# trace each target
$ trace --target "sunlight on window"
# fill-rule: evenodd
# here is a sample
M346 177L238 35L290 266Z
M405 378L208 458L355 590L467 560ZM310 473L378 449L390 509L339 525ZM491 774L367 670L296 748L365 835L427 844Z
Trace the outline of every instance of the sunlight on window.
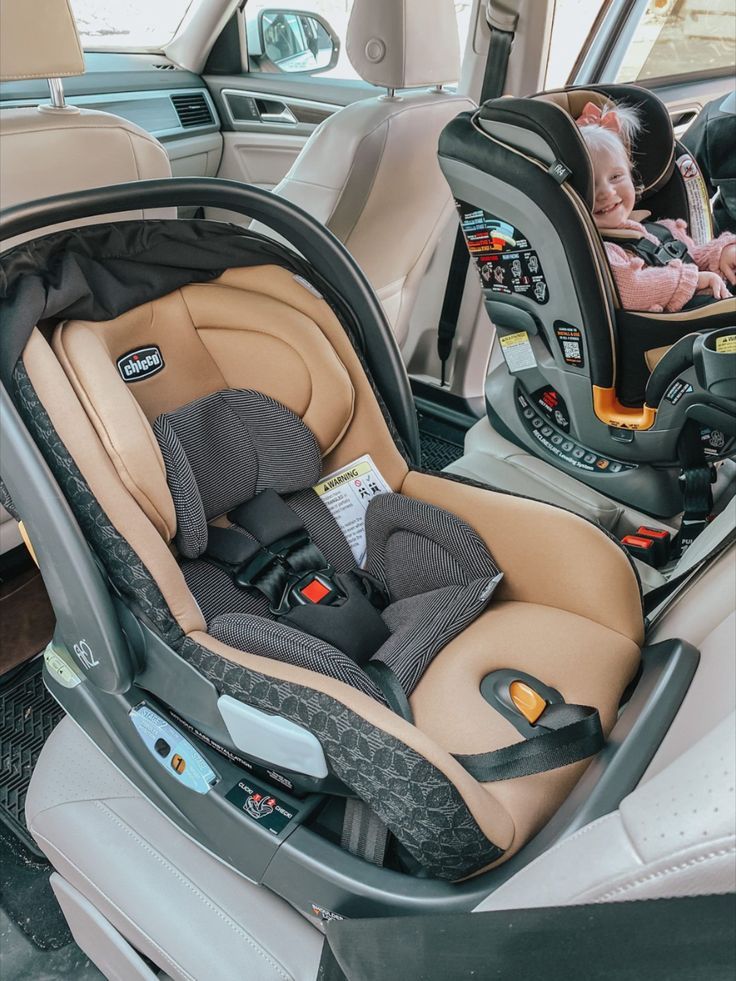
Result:
M123 49L128 48L159 48L166 44L173 36L191 4L192 0L95 0L71 0L71 5L75 16L83 47L90 49L99 48Z

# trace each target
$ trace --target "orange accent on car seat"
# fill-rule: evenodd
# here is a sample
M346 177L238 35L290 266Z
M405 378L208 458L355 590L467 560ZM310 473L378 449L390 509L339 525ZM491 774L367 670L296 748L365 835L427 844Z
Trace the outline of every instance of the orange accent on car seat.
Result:
M40 568L39 563L29 537L24 525L23 521L19 521L18 526L21 537L29 552L32 559L36 566Z
M604 423L617 428L637 430L646 430L652 427L656 418L657 410L645 404L640 408L633 408L624 406L619 402L614 388L604 388L593 385L593 405L596 416Z
M509 694L518 711L525 717L530 724L534 725L547 707L547 702L527 684L518 680L511 683L509 687Z

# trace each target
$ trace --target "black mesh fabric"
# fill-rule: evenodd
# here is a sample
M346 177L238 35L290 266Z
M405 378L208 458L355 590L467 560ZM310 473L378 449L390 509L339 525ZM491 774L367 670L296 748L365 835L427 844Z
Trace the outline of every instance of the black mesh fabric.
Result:
M321 456L314 435L291 410L259 392L229 389L206 396L157 418L153 429L161 449L177 516L177 547L183 556L194 560L207 548L207 522L248 500L267 487L284 494L314 485L319 477Z

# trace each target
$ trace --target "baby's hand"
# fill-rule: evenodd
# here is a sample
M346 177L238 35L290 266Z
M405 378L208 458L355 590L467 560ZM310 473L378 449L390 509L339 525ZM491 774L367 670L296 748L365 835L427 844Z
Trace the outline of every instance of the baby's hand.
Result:
M730 284L736 285L736 243L731 243L722 250L719 265L720 271Z
M709 293L716 299L721 299L730 298L730 294L726 285L717 273L707 272L699 272L697 280L697 292L702 293Z

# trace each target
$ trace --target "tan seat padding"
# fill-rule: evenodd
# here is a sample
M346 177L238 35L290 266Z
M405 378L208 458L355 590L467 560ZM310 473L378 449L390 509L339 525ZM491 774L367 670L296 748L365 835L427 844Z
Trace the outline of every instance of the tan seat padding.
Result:
M645 352L645 360L650 372L654 371L655 368L664 355L667 353L672 345L667 345L652 349Z
M176 532L176 516L173 501L168 487L164 462L155 437L140 407L111 363L107 350L90 325L83 322L67 322L55 331L52 346L97 434L125 487L138 502L146 515L167 542L173 539Z
M129 543L155 580L173 616L184 631L205 629L205 623L200 610L185 581L177 562L160 533L143 512L139 503L126 488L53 352L40 333L35 330L23 351L23 361L31 382L55 429L111 523Z
M348 464L365 453L370 453L387 483L394 491L399 489L408 470L407 463L398 451L376 399L372 386L346 332L327 303L307 289L287 270L280 267L267 267L230 269L216 282L271 296L275 296L317 324L349 375L354 393L354 408L351 423L337 444L323 459L323 472L328 473Z
M604 731L608 734L615 721L619 694L631 680L639 663L639 647L632 641L611 629L574 614L533 603L498 602L494 599L487 611L444 648L427 669L410 698L416 726L452 754L479 754L524 740L514 726L487 703L479 691L482 680L491 671L507 668L523 670L559 691L568 703L598 707ZM557 770L485 785L512 816L519 841L527 841L558 809L590 761L586 760Z
M504 576L495 598L542 604L576 614L620 633L639 645L643 642L644 631L641 598L637 579L627 555L601 529L575 514L543 503L470 486L438 477L411 471L401 487L402 493L452 511L477 531L488 546Z
M107 389L138 403L151 423L160 415L201 397L226 388L255 388L283 403L302 418L316 436L323 453L329 452L345 431L353 416L354 394L349 374L315 322L277 298L217 284L192 284L105 323L67 322L55 333L54 347L79 394L93 401L113 400ZM114 366L118 358L130 351L154 344L160 348L165 368L150 378L125 384Z

